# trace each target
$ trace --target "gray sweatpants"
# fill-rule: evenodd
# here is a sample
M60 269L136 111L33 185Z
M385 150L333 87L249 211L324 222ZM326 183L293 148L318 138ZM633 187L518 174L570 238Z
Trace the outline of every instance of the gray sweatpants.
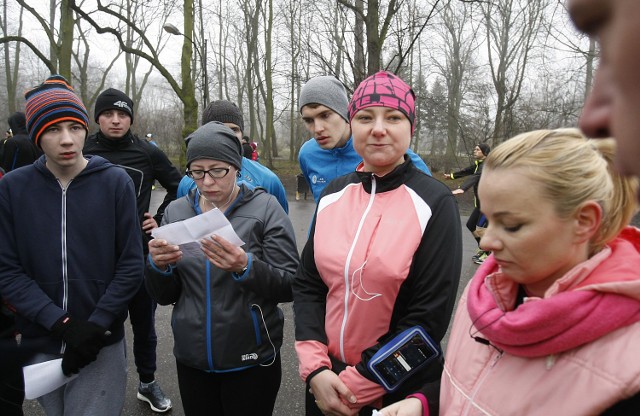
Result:
M84 368L80 369L78 377L56 390L37 399L46 412L47 416L76 416L80 415L103 416L117 416L121 414L124 405L127 377L127 368L125 343L123 339L118 343L102 348L96 360Z

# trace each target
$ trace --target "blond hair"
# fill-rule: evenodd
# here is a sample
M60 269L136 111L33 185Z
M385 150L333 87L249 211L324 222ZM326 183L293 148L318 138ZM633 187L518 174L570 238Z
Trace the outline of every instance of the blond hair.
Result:
M562 218L569 218L585 201L596 201L603 210L602 221L599 229L590 242L590 254L596 253L617 236L622 229L627 225L636 211L636 190L638 186L637 179L620 176L613 168L613 160L616 146L613 139L588 140L578 129L560 129L556 130L539 130L521 134L497 146L484 161L484 171L489 170L521 168L542 185L544 195L554 204L557 214Z

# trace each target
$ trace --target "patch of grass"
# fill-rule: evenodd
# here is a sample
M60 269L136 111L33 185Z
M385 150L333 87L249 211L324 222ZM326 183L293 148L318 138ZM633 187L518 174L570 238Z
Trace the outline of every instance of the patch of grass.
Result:
M278 176L286 190L287 194L291 195L295 195L296 189L296 176L301 173L301 171L297 159L291 162L288 158L279 158L273 159L273 166L272 171Z
M277 158L273 160L273 171L279 176L295 176L301 172L299 165L297 160L291 161L287 158Z

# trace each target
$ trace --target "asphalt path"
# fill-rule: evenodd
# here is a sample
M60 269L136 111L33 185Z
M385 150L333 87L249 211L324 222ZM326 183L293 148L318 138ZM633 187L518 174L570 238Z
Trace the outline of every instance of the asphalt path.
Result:
M292 307L290 303L281 304L285 317L284 342L281 351L283 376L274 412L276 416L291 416L304 415L304 386L298 375L297 362L293 345L294 336ZM175 360L172 353L173 339L170 321L172 306L158 306L156 314L156 329L158 337L156 377L165 393L173 401L173 408L165 414L178 415L184 414L180 398L175 367ZM293 195L289 197L289 214L295 230L298 248L301 252L307 238L308 228L315 206L312 197L296 201ZM127 342L129 369L125 406L122 415L127 416L140 416L158 414L150 410L147 403L139 401L136 397L138 379L133 360L132 344ZM458 298L464 287L478 267L470 261L477 248L475 241L464 225L468 217L461 216L463 243L463 262L461 278L458 293ZM45 414L36 401L25 401L24 412L26 416L40 416ZM154 213L164 197L164 190L160 189L153 191L150 211ZM126 341L132 340L131 326L126 323ZM251 395L249 392L246 397L250 400Z

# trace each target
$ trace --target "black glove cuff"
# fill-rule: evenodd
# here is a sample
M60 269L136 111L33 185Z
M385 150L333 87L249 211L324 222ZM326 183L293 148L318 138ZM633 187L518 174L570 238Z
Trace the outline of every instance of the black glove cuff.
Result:
M71 318L68 314L64 314L61 318L57 320L51 328L51 333L52 331L53 335L61 339L64 333L68 328L68 325L71 319Z

